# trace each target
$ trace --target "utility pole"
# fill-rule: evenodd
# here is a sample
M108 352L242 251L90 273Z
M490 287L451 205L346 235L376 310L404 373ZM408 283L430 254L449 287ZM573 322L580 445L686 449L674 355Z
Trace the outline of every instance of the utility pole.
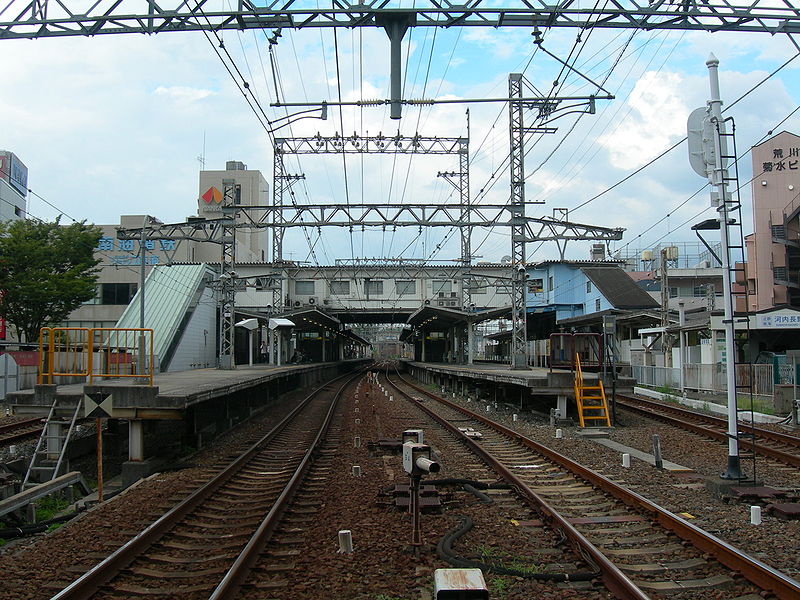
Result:
M672 339L665 329L670 325L669 314L669 298L668 263L667 248L662 248L660 252L660 276L661 298L661 324L664 329L662 336L662 344L664 356L664 367L672 367L672 358L671 354L672 346Z
M714 130L714 165L712 181L715 191L712 200L716 205L719 214L722 252L725 345L726 349L726 380L728 408L728 458L726 471L721 476L726 479L741 479L742 475L738 443L738 420L735 367L736 363L735 330L731 289L731 276L728 208L726 183L727 169L723 161L723 144L721 136L725 134L725 122L722 116L718 69L719 61L712 53L706 63L709 71L710 88L711 96L708 104L711 122Z
M735 331L731 287L731 269L729 235L730 219L727 186L728 175L726 161L723 157L727 155L725 139L726 131L725 122L722 117L718 70L719 61L712 53L706 62L709 73L710 97L706 107L699 108L691 113L688 121L689 155L690 163L694 171L706 178L713 187L711 202L718 212L722 251L721 257L723 280L726 382L728 411L728 457L726 471L720 476L725 479L743 479L738 443L738 416L737 407Z

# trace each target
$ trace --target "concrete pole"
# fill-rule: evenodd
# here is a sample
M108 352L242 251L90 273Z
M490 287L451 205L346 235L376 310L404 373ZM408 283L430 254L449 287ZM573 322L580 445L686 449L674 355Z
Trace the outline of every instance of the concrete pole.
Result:
M427 361L426 354L426 335L424 330L422 330L421 347L421 360L423 363Z
M681 301L678 305L679 309L679 345L680 389L682 394L685 394L685 370L686 358L685 335L684 328L686 324L686 320L685 303Z
M729 244L727 227L728 221L728 206L726 200L726 180L727 170L721 156L723 144L720 135L725 133L725 123L722 117L718 71L719 61L712 53L706 63L709 73L711 99L708 103L711 121L714 129L715 162L712 179L712 183L715 189L717 210L719 214L722 250L725 345L726 349L726 374L728 413L728 458L726 471L721 476L726 479L740 479L742 475L738 445L738 422L735 367L735 353L733 311L731 291L731 272Z
M467 325L467 364L473 364L474 358L474 323L469 322Z
M282 341L283 337L282 333L278 331L277 334L277 353L276 351L277 357L277 366L282 366Z
M140 301L140 320L139 327L143 330L145 326L145 289L146 235L145 228L148 222L148 216L143 217L142 229L140 235L140 287L139 291ZM133 380L137 383L144 384L148 382L143 376L146 369L146 362L145 335L143 331L139 331L138 373L139 377Z

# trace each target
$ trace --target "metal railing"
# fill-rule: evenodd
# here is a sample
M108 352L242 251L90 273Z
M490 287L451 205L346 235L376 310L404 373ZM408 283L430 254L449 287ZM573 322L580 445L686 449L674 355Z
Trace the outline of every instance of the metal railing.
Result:
M683 389L715 393L726 393L725 363L711 364L690 363L683 366ZM772 397L774 392L773 364L760 364L752 365L744 364L736 366L736 380L737 386L743 386L752 383L754 396ZM656 387L669 388L677 391L681 391L681 368L676 368L653 366L630 366L630 374L641 385Z
M153 330L134 328L68 328L54 327L40 329L39 354L39 383L53 383L56 377L88 378L90 384L97 378L131 378L146 381L149 386L153 384Z

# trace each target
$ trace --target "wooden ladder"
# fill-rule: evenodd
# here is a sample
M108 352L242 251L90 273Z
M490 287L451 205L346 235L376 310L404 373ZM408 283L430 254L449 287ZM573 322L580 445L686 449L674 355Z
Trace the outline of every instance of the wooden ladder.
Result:
M594 424L601 426L611 426L607 402L602 381L598 376L598 385L587 385L584 382L579 355L576 354L576 375L574 385L574 389L580 425L580 427L587 427L586 421L602 422Z

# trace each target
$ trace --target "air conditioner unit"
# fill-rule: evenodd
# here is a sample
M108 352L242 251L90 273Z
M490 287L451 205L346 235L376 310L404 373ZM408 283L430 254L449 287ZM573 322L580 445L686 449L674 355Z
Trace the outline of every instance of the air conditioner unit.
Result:
M451 301L448 303L450 307L457 307L458 305L458 301Z
M450 295L451 298L455 298L457 297L457 293L455 292L451 292Z
M446 302L442 301L438 301L438 306L442 307L446 305Z
M295 307L299 307L303 304L299 301L295 301L294 304Z
M326 298L327 299L323 299L323 303L324 305L328 305L330 304L330 300Z
M315 297L309 297L308 299L308 303L309 305L313 305L317 304L317 298Z
M430 305L431 303L432 302L428 299L425 299L424 302L425 305Z
M438 297L440 298L444 298L445 296L445 292L440 292L442 291L438 292Z

